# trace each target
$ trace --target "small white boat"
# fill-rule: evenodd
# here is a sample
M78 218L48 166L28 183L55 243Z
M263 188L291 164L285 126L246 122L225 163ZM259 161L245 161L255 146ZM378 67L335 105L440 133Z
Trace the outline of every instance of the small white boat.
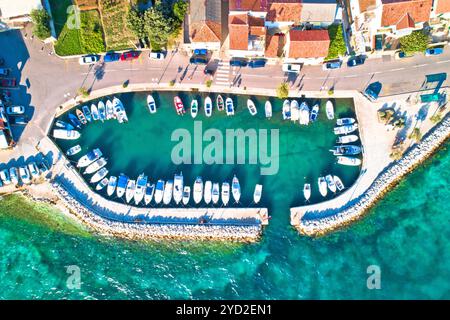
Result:
M90 182L91 183L96 183L100 181L101 179L105 178L108 173L108 170L106 168L102 168L98 171L91 177Z
M125 193L129 178L125 175L124 174L120 174L118 180L116 192L118 198L121 198Z
M155 189L155 193L154 195L155 203L158 204L162 201L165 187L165 183L164 180L158 180Z
M327 117L329 120L333 120L334 118L334 108L333 104L331 100L328 100L326 103L326 113Z
M224 109L224 101L221 95L219 94L216 99L216 103L218 111L223 111Z
M185 109L182 101L180 97L179 96L175 96L174 99L174 106L176 110L177 115L184 115L185 113Z
M100 158L102 155L102 153L99 148L96 148L80 158L77 163L77 167L85 167L89 165Z
M74 140L79 138L81 133L75 130L56 129L54 129L53 132L53 137L57 139L70 140Z
M108 99L106 103L106 120L109 120L115 118L113 103Z
M324 197L326 197L327 193L327 183L324 177L319 177L318 180L318 185L320 194Z
M342 191L345 187L343 183L342 182L342 181L338 176L334 175L333 178L335 184L338 191Z
M334 129L334 134L339 135L345 135L353 132L357 130L358 129L358 125L359 124L355 123L354 124L342 126L336 127Z
M337 163L342 165L353 166L358 166L361 164L361 160L358 158L349 157L345 156L338 156L337 159Z
M334 146L334 148L329 150L335 155L337 156L340 155L356 155L361 153L362 151L361 147L354 145L341 145L337 146Z
M61 120L56 120L55 122L55 126L59 128L69 130L73 130L74 128L75 127L71 124L65 122Z
M336 186L334 182L333 176L331 175L327 175L325 178L325 179L327 183L328 188L331 192L336 193Z
M205 98L204 105L205 114L208 118L209 117L212 115L212 109L213 107L211 98L209 96Z
M212 187L212 200L213 204L217 204L220 198L220 188L219 183L214 183Z
M233 100L231 98L227 98L225 103L226 105L226 112L227 116L235 115L234 114L234 107Z
M211 202L212 198L212 182L208 180L208 181L205 182L204 189L204 196L203 194L204 201L207 205L208 204Z
M238 178L237 178L235 174L232 181L232 194L234 199L236 203L239 203L240 198L241 194L241 190Z
M106 112L105 103L104 105L103 101L99 101L97 107L97 108L99 115L99 119L103 122L105 119L106 121Z
M117 185L117 177L115 176L110 176L108 183L107 190L108 197L113 195Z
M76 145L72 147L66 151L66 155L68 156L72 156L77 154L81 151L81 147L80 145Z
M203 195L203 182L201 177L197 177L194 183L193 190L193 198L195 203L197 204L201 202Z
M27 165L28 167L28 169L33 179L34 178L38 178L40 174L39 175L39 170L35 162L32 162Z
M255 186L253 198L254 203L257 204L260 202L262 195L262 190L263 186L260 184L256 184Z
M155 185L153 184L147 183L147 184L144 197L144 201L147 206L151 201L153 198L155 190Z
M253 116L255 116L257 113L257 109L254 103L251 99L247 99L247 107L249 111L249 113Z
M305 201L309 201L309 200L311 196L311 185L309 183L305 183L303 189L303 196L304 194Z
M302 102L300 106L300 117L299 121L300 125L308 125L310 120L310 113L309 108L306 102Z
M345 136L340 136L338 137L336 142L339 143L343 144L355 142L359 139L357 135L343 135Z
M127 184L125 198L126 196L126 202L129 203L132 199L135 193L136 185L136 184L135 180L129 180Z
M92 121L92 117L90 109L87 105L86 105L82 107L82 111L87 121L90 122Z
M138 177L136 184L136 187L134 195L134 200L136 205L138 205L142 200L145 194L145 191L147 183L147 175L146 177L144 173L141 173Z
M267 100L265 103L265 117L269 119L272 117L272 107L271 102Z
M96 190L99 191L103 189L108 185L108 180L109 182L108 178L103 178L96 186Z
M290 120L296 122L294 121L298 121L300 118L300 108L298 102L295 100L291 100L290 105L290 113L291 115Z
M31 176L29 171L27 167L26 166L23 166L19 167L19 174L21 181L25 184L31 184Z
M223 205L225 206L229 203L230 195L230 186L228 182L224 182L222 183L221 196Z
M91 104L91 112L92 118L94 121L98 121L99 119L99 115L97 107L95 104Z
M310 122L315 122L317 120L319 111L319 104L315 104L312 109L310 115Z
M180 175L175 175L174 178L173 194L173 198L174 200L177 205L181 202L183 195L183 190L184 182L182 173L178 174Z
M356 122L357 121L353 118L349 117L345 118L341 118L337 119L337 122L336 120L338 126L341 126L350 125Z
M128 122L128 118L124 107L123 104L120 99L119 99L115 97L114 96L112 104L113 103L114 114L115 114L118 121L120 123Z
M169 205L172 199L173 191L173 182L172 180L168 180L165 185L164 189L163 198L163 202L165 205Z
M83 173L84 174L91 174L97 171L102 168L107 164L107 160L103 157L101 158L87 166Z
M19 183L19 170L15 167L11 167L9 170L10 179L13 185L15 185Z
M189 203L190 197L190 193L191 189L190 186L184 186L183 193L182 201L183 205L187 205Z
M290 120L291 118L291 114L290 101L288 100L284 100L282 110L283 120Z
M198 102L195 98L191 103L190 110L192 118L196 118L196 117L198 113Z
M151 114L156 113L157 109L156 108L156 104L154 99L152 95L148 95L147 98L147 105L148 109Z

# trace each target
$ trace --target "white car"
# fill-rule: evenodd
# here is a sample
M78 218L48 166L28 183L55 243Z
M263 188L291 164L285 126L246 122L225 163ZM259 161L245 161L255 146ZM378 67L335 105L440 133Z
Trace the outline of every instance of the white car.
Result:
M35 162L32 162L28 164L28 169L32 177L35 178L39 177L40 173L39 175L39 170Z
M23 106L10 106L6 108L6 113L9 115L21 115L25 113L25 107Z
M99 57L96 55L85 55L87 56L80 57L79 60L79 64L82 65L88 65L93 64L99 61Z
M11 181L9 175L8 169L4 169L0 171L0 178L6 186L7 185L11 184Z
M165 54L161 52L152 52L149 54L149 58L155 60L164 60L165 58Z
M30 184L31 182L31 177L29 172L26 166L22 166L24 167L19 167L19 174L22 182L26 184Z
M301 69L301 64L292 64L286 63L282 65L282 70L285 72L299 73Z

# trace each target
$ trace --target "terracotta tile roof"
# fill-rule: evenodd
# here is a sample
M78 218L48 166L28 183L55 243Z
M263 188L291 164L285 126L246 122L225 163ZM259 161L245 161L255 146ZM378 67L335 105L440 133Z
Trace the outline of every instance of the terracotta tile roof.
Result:
M406 13L400 20L397 24L396 26L397 30L399 30L409 28L413 28L415 27L415 23L409 13Z
M364 12L371 9L375 8L376 4L376 0L358 0L359 4L360 12Z
M439 14L450 12L450 0L437 0L436 13Z
M251 35L260 36L264 36L266 33L265 22L263 18L260 18L252 16L248 16L248 22L250 29L250 33Z
M274 22L278 22L289 21L296 22L300 21L302 7L301 0L271 0L269 4L268 12L266 20Z
M266 39L265 56L271 58L280 57L282 54L284 46L286 41L286 36L284 35L276 34L274 35L267 35Z
M268 0L229 0L229 10L232 11L257 11L262 12L267 11L265 7Z
M319 58L327 56L330 42L329 36L327 30L289 30L289 37L290 39L288 56L290 58Z
M248 50L248 38L249 34L248 15L246 14L242 14L238 15L229 15L229 50Z
M221 28L221 24L211 21L207 21L203 22L199 22L191 23L189 29L190 37L192 42L220 42Z
M382 0L382 15L381 26L390 26L399 24L400 20L402 20L406 14L409 14L415 23L424 22L429 20L431 10L432 0Z

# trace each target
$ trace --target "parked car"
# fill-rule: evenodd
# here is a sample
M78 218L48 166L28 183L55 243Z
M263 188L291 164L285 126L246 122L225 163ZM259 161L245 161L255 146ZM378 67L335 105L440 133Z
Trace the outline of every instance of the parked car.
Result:
M295 73L299 73L301 69L301 64L294 64L286 63L282 65L282 71L286 72Z
M6 77L6 75L7 77L9 73L9 69L5 68L0 68L0 76Z
M21 115L25 113L25 107L23 106L10 106L6 108L6 113L9 115Z
M165 58L165 54L162 52L152 52L149 54L149 58L155 60L164 60Z
M88 65L93 64L99 61L99 56L97 55L85 55L87 56L80 57L79 60L79 64L82 65Z
M401 50L400 50L396 52L395 53L394 55L395 59L401 59L410 57L414 56L412 54L408 54Z
M204 70L204 74L213 76L215 73L215 69L210 67L206 67Z
M195 49L194 51L194 55L206 55L208 54L208 50L206 49Z
M22 182L26 184L30 184L31 182L31 177L29 172L26 166L23 166L19 167L19 175Z
M426 49L425 54L425 56L429 56L442 54L443 52L443 48L441 47L437 47L433 48L430 48Z
M361 65L364 63L365 59L363 56L355 56L357 57L353 57L348 60L347 65L348 67L352 67L356 66Z
M323 67L322 65L323 70L328 70L337 69L341 67L342 63L342 61L340 60L331 60L323 63Z
M18 86L15 78L1 78L0 81L0 87L6 88L10 88Z
M258 68L265 67L266 63L266 60L264 59L254 59L256 60L251 60L248 65L251 68Z
M372 102L377 100L382 88L382 86L381 82L377 81L369 84L363 93L371 102L372 100Z
M32 177L32 178L36 178L39 177L39 170L35 162L32 162L28 164L28 169Z
M198 65L206 65L208 62L207 56L197 55L190 58L190 63Z
M47 174L49 172L49 168L45 160L42 160L42 161L38 163L38 166L40 174L43 175Z
M8 169L4 169L0 171L0 178L5 185L7 185L11 184L11 180L10 178Z
M248 61L246 59L240 58L234 58L230 60L230 66L245 67L248 65Z
M140 54L140 52L136 51L130 51L128 52L122 53L121 57L120 55L120 60L123 61L134 60L138 58Z
M120 60L121 54L119 53L113 52L109 52L105 54L104 58L104 62L112 62Z
M9 121L11 125L26 125L28 122L27 118L24 116L14 116L9 118Z

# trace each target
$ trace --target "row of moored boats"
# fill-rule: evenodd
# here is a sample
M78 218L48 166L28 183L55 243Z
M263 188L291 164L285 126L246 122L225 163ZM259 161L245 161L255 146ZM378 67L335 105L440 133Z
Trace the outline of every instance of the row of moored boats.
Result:
M361 160L353 156L359 155L362 151L362 148L360 146L349 144L355 142L359 139L356 134L352 134L358 129L358 125L355 119L350 117L346 118L341 118L337 119L337 125L334 129L334 133L338 136L337 141L340 145L335 146L330 150L337 158L337 163L340 164L350 166L358 166L361 164Z
M328 189L329 190L334 193L344 190L344 185L342 181L338 176L334 175L327 175L324 177L322 176L318 178L318 186L320 194L324 197L326 197L328 193ZM307 183L305 183L303 189L303 194L306 201L310 201L309 200L311 196L311 184Z

